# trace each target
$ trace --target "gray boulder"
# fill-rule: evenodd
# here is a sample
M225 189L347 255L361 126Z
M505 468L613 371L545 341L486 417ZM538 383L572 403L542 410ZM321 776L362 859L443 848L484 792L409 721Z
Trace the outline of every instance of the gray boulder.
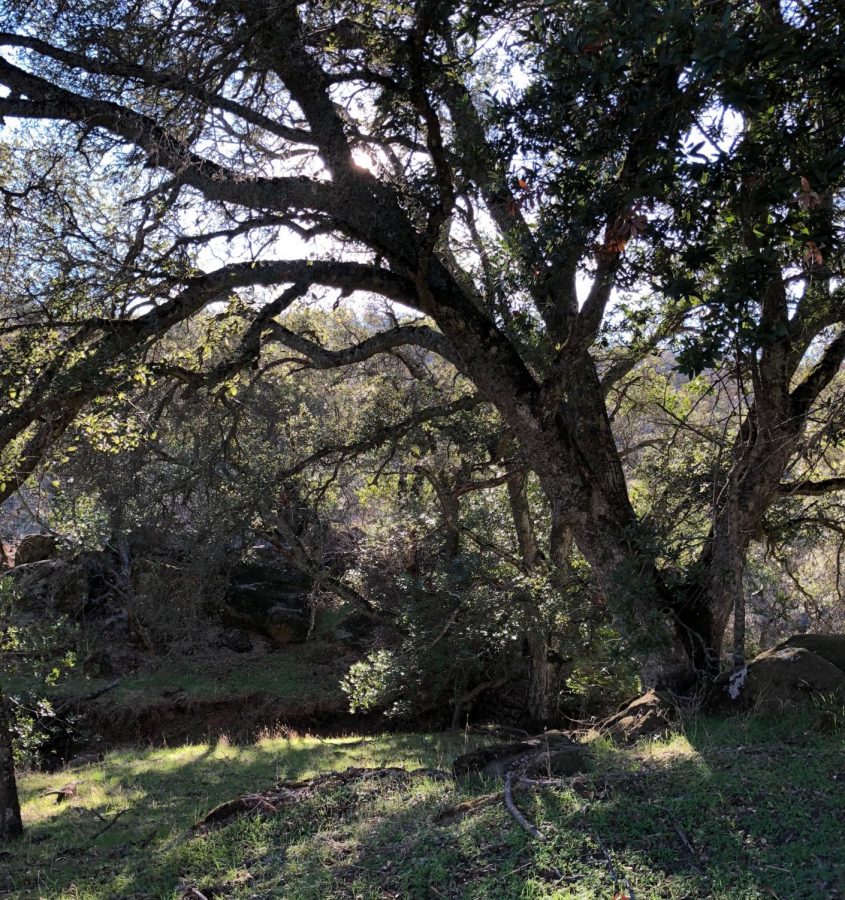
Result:
M821 657L844 672L845 672L845 634L800 634L793 636L779 644L775 649L779 650L787 648L802 648Z
M758 708L775 709L804 702L812 695L823 695L845 702L845 672L819 654L802 647L780 646L760 654L749 664L746 681L742 689L741 699L744 704L753 704Z

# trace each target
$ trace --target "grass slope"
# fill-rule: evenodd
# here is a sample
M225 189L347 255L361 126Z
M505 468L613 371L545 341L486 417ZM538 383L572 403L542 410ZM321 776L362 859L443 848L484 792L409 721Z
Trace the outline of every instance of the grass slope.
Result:
M110 754L102 764L53 776L34 774L21 778L27 836L21 844L0 850L0 888L6 871L8 896L58 898L174 898L193 886L210 898L293 898L609 898L633 888L636 898L834 898L845 896L845 843L841 824L845 810L845 733L817 733L810 713L804 718L699 720L671 739L620 749L594 741L595 769L554 789L517 796L521 808L548 838L536 843L504 812L500 783L479 781L461 787L437 781L361 782L320 794L275 817L243 819L204 835L190 837L186 829L213 806L240 793L260 790L278 781L356 765L446 766L468 743L457 735L392 735L362 738L266 740L249 747L214 745ZM41 793L72 778L81 780L76 798L58 807ZM127 810L102 834L95 836L119 810Z
M8 697L45 697L58 709L69 708L84 717L76 726L88 742L98 740L110 747L138 742L175 743L204 740L208 735L222 733L249 738L284 721L300 728L319 728L348 719L348 700L339 683L356 657L343 648L324 642L314 641L259 655L227 653L187 659L174 656L154 661L149 668L114 678L88 678L79 673L50 688L31 678L0 672L0 681Z

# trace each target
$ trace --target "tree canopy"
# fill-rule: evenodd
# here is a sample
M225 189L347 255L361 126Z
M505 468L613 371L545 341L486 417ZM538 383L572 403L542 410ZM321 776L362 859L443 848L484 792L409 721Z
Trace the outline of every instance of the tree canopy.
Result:
M4 123L0 184L4 205L0 396L0 500L12 495L80 419L154 381L237 397L238 380L277 371L348 369L389 353L422 382L433 356L452 368L458 395L440 401L427 390L408 391L409 409L374 424L383 431L485 404L520 471L533 472L551 516L545 557L558 566L574 540L625 634L658 640L642 654L646 676L655 682L717 667L726 626L734 613L741 657L742 577L749 546L778 504L839 490L845 309L841 270L845 155L842 13L823 2L542 2L294 2L290 0L49 0L36 4L20 0L0 5L0 115ZM669 469L684 451L682 516L639 502L631 460ZM382 314L361 328L322 334L295 311L309 304L328 317L331 303L355 308L359 297L380 298ZM167 339L189 325L197 334L212 320L220 326L186 352ZM654 408L679 427L674 436L656 435Z

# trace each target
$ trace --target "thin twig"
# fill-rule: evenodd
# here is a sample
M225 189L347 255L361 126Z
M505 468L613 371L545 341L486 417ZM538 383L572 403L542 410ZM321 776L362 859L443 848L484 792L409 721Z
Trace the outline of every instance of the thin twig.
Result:
M534 838L540 841L546 840L543 835L536 826L529 822L516 806L513 797L513 773L509 771L505 778L504 791L505 804L508 811L517 823Z
M676 833L684 846L693 858L697 858L697 855L689 838L683 828L679 823L675 822L673 826Z
M636 900L634 892L629 880L624 874L620 877L614 864L612 856L608 848L597 833L593 833L598 844L601 849L605 859L614 884L614 888L621 884L624 885L627 894L628 900Z
M117 687L121 683L121 679L119 678L114 680L105 686L85 695L68 698L55 709L53 716L57 716L68 708L95 700Z
M112 827L125 813L129 811L129 806L123 809L118 811L106 824L91 836L90 840L92 841L98 838Z

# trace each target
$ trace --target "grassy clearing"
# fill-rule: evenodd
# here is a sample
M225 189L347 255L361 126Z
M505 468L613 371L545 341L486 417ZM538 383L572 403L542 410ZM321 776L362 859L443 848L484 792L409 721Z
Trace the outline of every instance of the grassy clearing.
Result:
M553 790L517 796L522 809L548 836L544 843L535 842L515 825L501 806L501 783L481 780L461 787L424 778L407 784L360 782L319 794L273 818L243 819L205 835L187 837L187 828L218 802L287 779L357 765L447 766L466 743L460 736L393 735L365 738L266 740L249 747L216 745L110 754L102 764L59 776L30 775L21 779L28 835L20 846L0 851L0 869L13 873L15 897L104 898L178 897L185 886L196 886L211 898L293 898L609 898L628 881L639 898L833 898L845 896L845 850L841 823L845 802L845 734L813 731L811 714L804 718L700 720L672 739L621 750L595 740L593 771ZM81 779L78 798L60 806L38 795L72 777ZM93 811L108 819L121 809L128 809L103 835L92 837L104 824ZM608 857L621 883L614 884Z
M233 696L264 695L269 699L281 699L304 704L315 703L343 710L349 703L340 688L340 679L357 656L355 651L338 644L333 637L333 630L350 608L324 610L319 617L313 640L289 645L269 652L238 654L200 646L198 655L189 657L173 652L150 660L147 668L119 676L119 684L102 699L105 705L148 703L179 693L192 700L217 700ZM35 692L57 702L90 695L110 684L116 677L89 677L73 669L55 686L47 688L37 679L8 670L8 664L2 664L2 683L7 694Z

